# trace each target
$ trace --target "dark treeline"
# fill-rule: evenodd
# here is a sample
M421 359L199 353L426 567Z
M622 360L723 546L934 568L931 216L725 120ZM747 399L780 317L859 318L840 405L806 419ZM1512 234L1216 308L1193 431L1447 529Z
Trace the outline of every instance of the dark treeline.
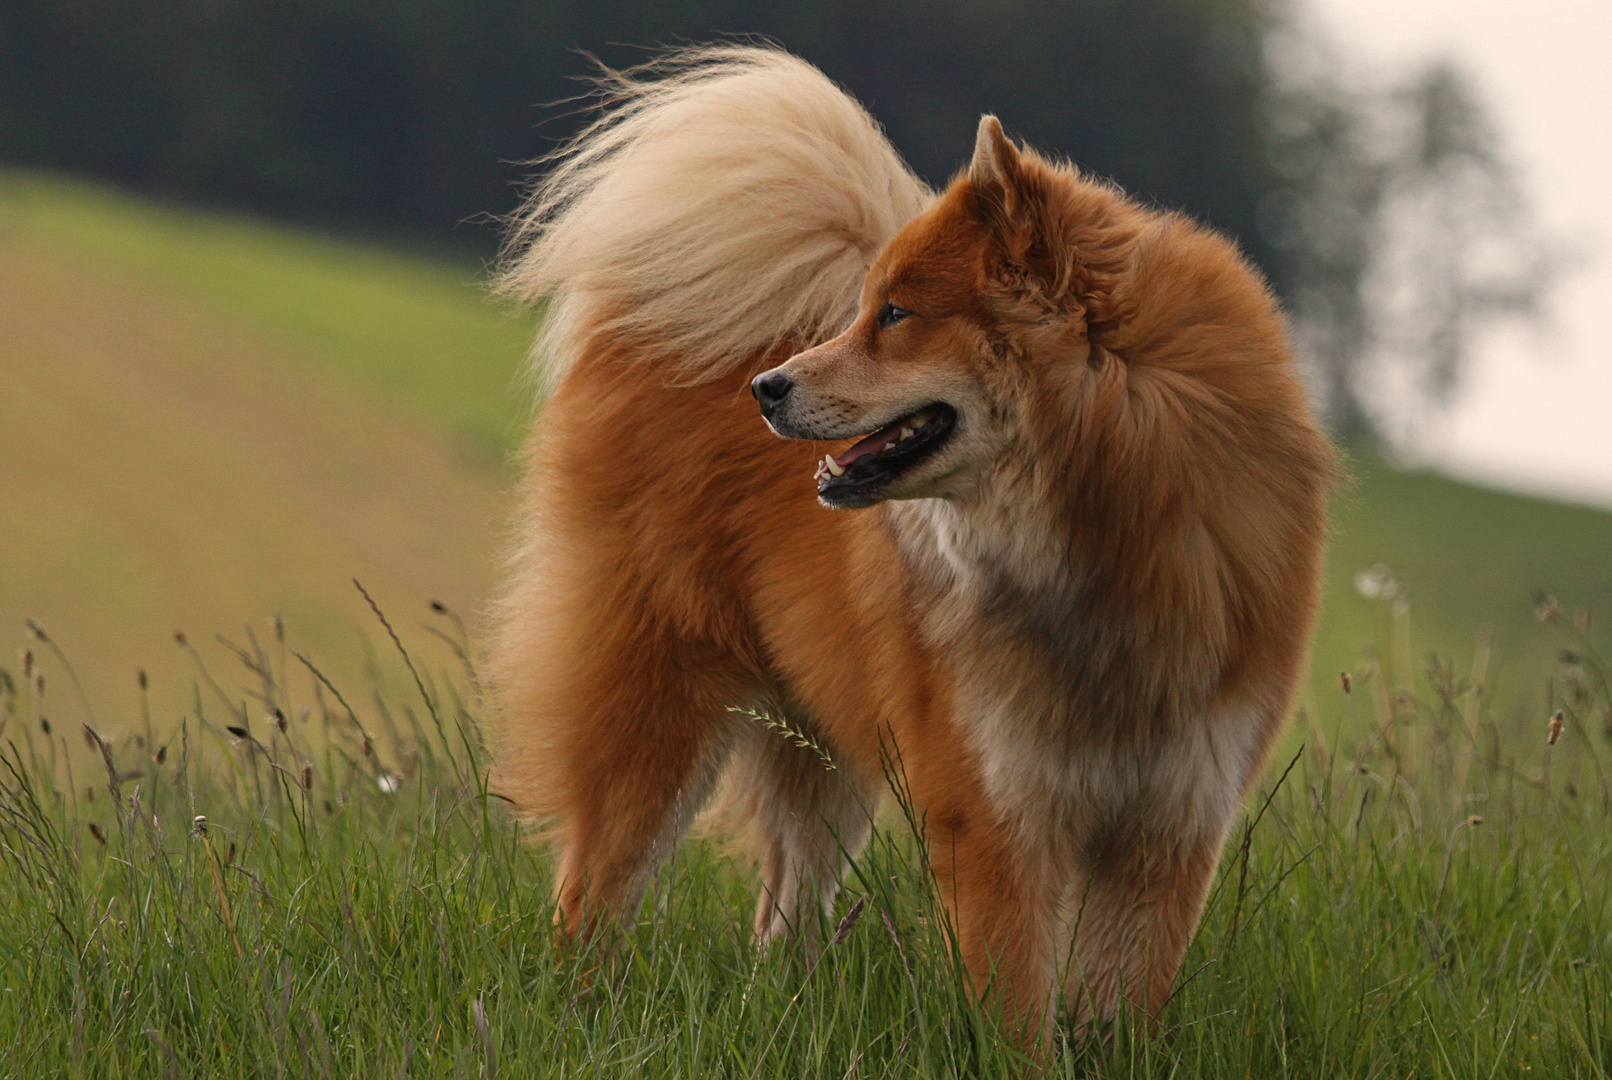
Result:
M964 161L979 114L996 112L1012 134L1166 206L1183 208L1233 234L1271 277L1293 312L1321 405L1337 429L1354 435L1407 423L1454 396L1473 329L1489 314L1534 308L1549 269L1493 136L1459 72L1436 65L1393 87L1362 87L1299 30L1282 0L682 0L9 0L0 6L0 162L83 171L151 192L349 229L404 231L492 250L498 231L485 223L514 209L528 165L574 128L579 104L551 104L586 92L584 49L619 68L648 58L644 47L740 35L767 36L816 63L867 103L917 170L937 184Z
M89 172L149 191L242 206L296 219L443 230L468 217L512 210L522 167L571 128L565 110L538 106L578 94L588 67L578 48L619 66L645 58L640 46L741 34L768 35L817 64L867 102L920 173L941 182L963 161L980 112L997 112L1014 134L1169 205L1186 207L1240 236L1269 265L1253 224L1258 197L1270 184L1254 108L1266 81L1259 45L1263 17L1258 0L784 0L766 5L735 0L110 0L13 0L0 7L0 160Z

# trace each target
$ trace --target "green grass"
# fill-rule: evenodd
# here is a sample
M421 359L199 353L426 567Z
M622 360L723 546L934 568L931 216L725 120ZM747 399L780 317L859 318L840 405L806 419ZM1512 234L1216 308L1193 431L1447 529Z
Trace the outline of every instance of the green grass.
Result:
M72 649L99 711L124 716L133 707L136 669L149 672L155 701L168 712L184 704L186 664L170 637L180 627L201 639L286 613L333 670L363 671L362 611L346 582L356 576L395 610L421 610L432 597L472 611L489 589L510 451L526 411L517 377L533 323L490 305L477 268L222 214L184 210L63 178L0 170L0 606L0 637L9 656L25 618L36 618Z
M710 841L688 842L655 882L634 932L613 951L561 947L551 934L550 865L473 779L482 763L463 675L429 677L413 700L390 700L350 686L337 698L278 643L247 643L224 669L199 674L194 711L180 724L140 725L101 755L93 737L59 718L47 736L22 671L0 678L7 751L0 795L0 1073L11 1076L959 1077L1020 1075L1024 1064L965 992L911 828L893 814L853 870L834 918L843 932L815 965L791 944L759 953L747 932L754 887L743 867ZM1552 677L1565 731L1553 748L1542 730L1507 736L1461 671L1399 697L1378 715L1366 673L1321 705L1321 728L1284 777L1278 761L1233 833L1216 887L1157 1036L1124 1015L1100 1043L1058 1038L1053 1075L1092 1077L1605 1077L1612 1064L1612 900L1604 886L1612 856L1612 792L1603 773L1609 703L1598 663L1568 627L1539 628L1582 654ZM61 673L48 644L36 641L33 663ZM72 747L88 739L95 765Z

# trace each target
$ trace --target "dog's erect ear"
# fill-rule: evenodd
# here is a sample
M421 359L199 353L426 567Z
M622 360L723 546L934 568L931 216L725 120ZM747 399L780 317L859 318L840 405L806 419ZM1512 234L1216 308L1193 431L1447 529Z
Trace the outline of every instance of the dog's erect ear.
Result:
M968 173L982 221L1003 226L1022 212L1024 194L1022 190L1023 170L1019 151L1007 138L999 121L994 115L986 114L981 118L977 131L976 144Z
M994 239L996 269L1006 277L1023 283L1027 275L1051 285L1057 279L1057 261L1050 249L1042 211L1046 190L1035 163L1028 161L1006 136L996 116L986 114L979 123L975 148L967 176L973 195L973 209L977 220Z
M974 194L976 214L983 224L1000 232L1018 232L1031 223L1025 219L1033 215L1034 194L1021 153L1005 135L996 116L986 114L980 120L974 152L967 175Z
M987 114L980 119L974 151L966 178L975 218L991 239L987 272L1041 312L1081 313L1089 324L1107 322L1113 317L1112 296L1128 256L1129 234L1114 218L1110 207L1113 197L1092 186L1077 187L1072 168L1062 177L1032 152L1021 152L1005 135L997 117ZM1070 192L1086 192L1086 210L1070 206Z
M999 120L994 115L986 114L980 119L975 148L969 170L969 179L979 188L1002 188L1010 184L1010 177L1017 171L1018 152L1006 138Z

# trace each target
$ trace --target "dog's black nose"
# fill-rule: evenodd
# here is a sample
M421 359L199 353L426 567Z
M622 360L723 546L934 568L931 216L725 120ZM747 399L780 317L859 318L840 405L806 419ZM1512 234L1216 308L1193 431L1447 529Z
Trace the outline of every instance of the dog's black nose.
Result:
M778 370L774 370L758 375L751 383L752 392L759 404L764 417L769 417L780 402L789 394L793 387L793 383L789 376Z

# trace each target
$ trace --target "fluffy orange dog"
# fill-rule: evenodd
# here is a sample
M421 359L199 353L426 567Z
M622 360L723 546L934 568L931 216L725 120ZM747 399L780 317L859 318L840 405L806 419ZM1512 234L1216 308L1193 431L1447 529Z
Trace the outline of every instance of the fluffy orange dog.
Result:
M1231 243L1180 215L1158 212L1008 141L994 117L982 120L971 166L937 197L909 172L863 109L812 67L778 50L735 46L694 50L613 79L601 118L564 150L528 206L505 280L510 291L548 303L544 349L552 393L530 444L530 469L492 661L499 762L494 784L530 816L558 824L558 919L571 934L633 919L644 885L725 770L745 797L763 846L759 937L817 926L884 786L880 755L895 747L926 826L928 851L967 967L1034 1047L1060 990L1081 1026L1112 1015L1122 996L1152 1015L1166 1000L1232 818L1282 725L1315 615L1331 451L1312 419L1271 294ZM733 708L781 714L832 752L838 772Z

